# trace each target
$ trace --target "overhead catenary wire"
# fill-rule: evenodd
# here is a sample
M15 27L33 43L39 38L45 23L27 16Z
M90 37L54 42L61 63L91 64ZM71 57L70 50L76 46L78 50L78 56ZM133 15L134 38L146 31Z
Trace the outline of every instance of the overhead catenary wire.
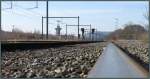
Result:
M26 8L29 9L34 9L38 8L38 1L36 1L36 5L35 6L31 8Z
M21 5L18 5L17 3L13 3L13 5L11 4L11 9L13 7L13 10L6 10L5 12L10 12L14 14L19 15L20 16L26 17L31 19L32 18L32 19L35 19L35 18L33 18L33 16L40 16L40 17L43 16L41 13L38 13L38 12L33 11L33 9L35 9L39 7L39 4L37 0L36 5L33 9L26 8L24 6ZM62 18L60 18L62 20ZM15 5L14 4L15 4ZM17 5L16 4L17 4Z
M15 5L17 7L23 10L25 11L23 12L36 16L41 16L39 17L44 16L42 14L35 12L31 10L26 10L28 9L21 7L23 6Z
M40 13L33 11L33 9L31 10L28 9L28 8L25 8L20 5L16 5L16 3L15 4L13 3L13 6L11 2L11 5L9 9L2 8L2 10L4 11L4 10L11 10L12 8L13 7L13 10L15 10L15 7L19 8L19 10L23 11L23 13L30 14L30 15L34 15L34 16L40 16L41 18L42 14ZM36 8L38 8L37 6ZM38 5L35 5L38 6ZM11 1L12 2L12 1Z
M23 13L19 13L14 11L5 10L1 12L7 12L5 13L10 12L8 13L12 12L12 14L14 14L25 17L25 18L34 19L36 19L32 17L24 14Z
M13 8L13 1L11 1L10 4L11 5L7 8L2 8L2 10L11 9Z
M11 0L10 8L2 8L2 12L8 13L9 14L14 15L14 14L25 18L34 19L35 20L37 18L33 18L33 16L32 15L35 15L35 11L34 14L32 13L34 12L29 12L28 10L28 13L26 9L26 11L24 10L25 11L20 11L16 10L16 5L14 5L14 2L12 6L12 2ZM21 8L21 7L17 5L17 7ZM38 16L40 16L39 14ZM22 7L22 9L23 9L23 8Z
M32 16L24 14L25 13L13 11L11 10L12 11L8 10L2 10L2 12L4 12L8 14L12 13L10 14L14 15L13 14L26 18L35 20L39 20L37 19L32 17ZM38 17L37 16L37 18L38 18Z

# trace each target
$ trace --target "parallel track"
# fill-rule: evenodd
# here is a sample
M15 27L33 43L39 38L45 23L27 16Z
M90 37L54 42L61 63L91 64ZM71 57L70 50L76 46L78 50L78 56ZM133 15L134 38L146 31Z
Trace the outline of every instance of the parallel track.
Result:
M92 43L101 42L103 41L54 41L56 40L52 41L47 41L49 40L45 41L2 41L1 44L1 51L11 51L18 50L33 49L47 48L52 47L58 47L66 45L70 45L79 44Z

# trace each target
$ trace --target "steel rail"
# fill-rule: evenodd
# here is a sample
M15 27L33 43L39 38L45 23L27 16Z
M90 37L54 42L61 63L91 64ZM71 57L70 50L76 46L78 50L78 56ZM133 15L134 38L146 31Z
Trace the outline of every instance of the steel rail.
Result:
M98 59L96 63L89 73L88 74L88 78L147 78L148 76L148 71L141 66L140 64L135 61L130 57L126 54L120 49L116 46L114 44L110 43L104 50L102 54Z

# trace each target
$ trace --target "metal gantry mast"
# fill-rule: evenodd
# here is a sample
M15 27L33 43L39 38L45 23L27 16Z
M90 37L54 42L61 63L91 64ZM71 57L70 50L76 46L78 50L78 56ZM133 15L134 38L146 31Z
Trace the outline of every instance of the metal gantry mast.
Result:
M43 38L43 15L42 17L42 40Z
M46 39L48 39L48 16L49 18L48 13L49 13L48 10L48 6L49 8L48 4L48 0L46 2Z
M68 25L66 24L66 32L67 32L67 26L78 26L78 37L80 34L79 34L79 26L89 26L90 27L90 34L89 34L90 40L91 40L91 24L90 25ZM67 34L67 33L66 34ZM67 36L67 35L66 35ZM79 38L78 39L79 39Z
M79 21L79 15L78 17L78 39L80 39L79 28L79 24L80 26Z
M79 39L79 16L78 17L50 17L48 15L46 17L42 17L43 20L45 18L47 19L47 21L46 21L46 38L48 39L48 18L77 18L78 22L77 26L78 26L78 39ZM48 10L47 10L47 13L48 13ZM42 25L43 25L43 22L42 22ZM47 8L48 9L48 8ZM42 29L43 30L43 29ZM43 35L43 34L42 35Z

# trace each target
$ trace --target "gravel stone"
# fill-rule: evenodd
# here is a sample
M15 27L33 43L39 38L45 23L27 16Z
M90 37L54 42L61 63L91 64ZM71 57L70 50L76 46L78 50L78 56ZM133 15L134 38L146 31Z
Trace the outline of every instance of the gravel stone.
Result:
M5 78L86 78L88 73L94 65L97 59L102 53L103 49L107 44L107 42L102 42L100 43L94 43L84 44L68 45L61 47L56 47L58 48L53 47L45 49L24 50L22 51L18 50L11 52L6 52L8 51L2 52L2 77ZM12 70L13 69L15 70Z

